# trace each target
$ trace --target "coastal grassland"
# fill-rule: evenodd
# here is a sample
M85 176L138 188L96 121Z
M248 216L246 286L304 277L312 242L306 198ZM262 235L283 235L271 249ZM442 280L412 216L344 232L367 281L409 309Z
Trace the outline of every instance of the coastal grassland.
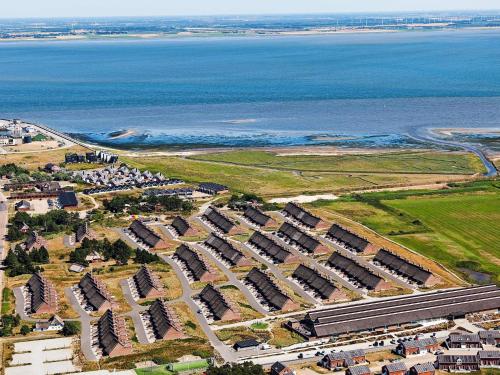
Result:
M490 180L458 184L452 184L450 188L439 190L384 192L349 195L336 201L318 201L310 206L324 213L331 212L330 219L352 227L368 237L374 237L373 233L352 223L355 221L394 241L438 262L468 280L474 282L493 282L500 283L500 246L498 242L498 233L500 233L500 180ZM418 260L413 256L413 260L435 271L436 267L423 260ZM405 252L404 256L412 256L410 252ZM384 241L379 241L377 245L384 245Z
M482 165L479 159L471 153L435 151L404 151L363 154L329 155L301 155L279 154L272 152L239 150L226 152L201 154L189 156L189 159L259 167L280 170L288 170L318 172L329 172L408 173L468 174L473 174L483 171Z
M58 164L64 162L64 157L66 153L82 153L90 151L80 146L74 146L66 148L62 148L54 150L49 150L41 152L18 153L0 154L0 164L14 163L18 166L31 170L37 170L38 168L42 168L48 163Z
M343 171L330 165L330 161L324 162L323 170L319 170L321 166L319 160L316 170L279 169L272 166L237 165L225 162L196 160L178 157L142 156L144 157L122 157L122 161L141 169L147 169L155 172L159 171L170 177L177 177L189 182L215 181L228 186L234 191L255 193L265 197L271 197L304 194L312 194L374 189L385 187L432 184L437 182L463 180L478 171L474 167L466 168L467 172L456 172L451 168L444 173L438 172L439 169L447 169L443 167L417 172L415 168L400 166L398 173L388 170L382 171L376 164L376 160L360 169L368 170L375 167L378 172ZM450 157L457 158L457 164L460 159L470 160L471 156L464 154L450 154ZM392 163L397 164L401 154L393 156ZM474 159L470 162L475 165Z

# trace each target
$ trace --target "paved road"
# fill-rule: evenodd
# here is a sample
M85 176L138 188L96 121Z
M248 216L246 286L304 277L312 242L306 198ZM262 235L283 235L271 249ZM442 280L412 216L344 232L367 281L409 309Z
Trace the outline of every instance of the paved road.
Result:
M183 292L181 300L188 305L191 310L196 317L203 331L216 351L218 351L223 359L228 362L234 362L237 358L236 352L233 351L224 344L214 333L211 329L209 324L203 314L198 314L199 307L196 304L191 297L192 290L189 281L176 263L166 255L159 255L161 259L170 265L173 269L181 283Z
M81 307L76 298L70 287L64 289L67 299L69 300L72 307L79 315L81 324L81 349L83 353L87 360L92 361L97 361L98 359L91 349L91 340L90 336L91 322L97 319L92 317Z
M269 313L258 301L254 295L250 291L247 286L240 281L233 272L226 268L226 266L209 251L208 251L198 244L192 244L193 248L194 247L204 255L210 258L223 272L229 280L230 284L235 286L244 294L248 301L251 306L257 311L265 315Z

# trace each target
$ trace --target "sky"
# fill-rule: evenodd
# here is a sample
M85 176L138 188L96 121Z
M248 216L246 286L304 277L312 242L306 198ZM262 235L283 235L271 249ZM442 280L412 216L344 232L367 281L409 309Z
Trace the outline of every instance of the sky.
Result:
M363 12L397 12L443 10L479 10L500 9L500 0L347 0L13 0L1 0L0 7L0 18L57 17L95 17L118 16L162 16L260 14L326 13Z

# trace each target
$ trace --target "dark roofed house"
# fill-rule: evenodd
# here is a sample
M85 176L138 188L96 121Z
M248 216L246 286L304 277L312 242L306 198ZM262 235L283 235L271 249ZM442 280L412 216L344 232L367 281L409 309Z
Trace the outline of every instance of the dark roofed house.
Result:
M305 226L312 229L326 229L328 224L318 217L312 214L297 204L292 202L288 202L283 211L284 215L293 219Z
M157 234L152 230L145 225L142 221L138 220L134 220L130 226L129 225L129 230L145 244L150 248L155 249L163 249L167 247L166 242Z
M346 275L349 280L353 280L364 288L375 291L387 290L393 287L381 277L375 274L370 270L362 266L352 259L348 258L337 252L334 252L327 261L327 264Z
M38 250L43 247L47 249L47 242L43 236L39 235L37 231L33 231L31 232L30 232L25 242L24 241L24 246L25 250L29 252L33 250Z
M215 320L225 321L236 320L240 320L241 317L234 304L223 295L221 291L217 289L212 285L208 283L198 296L198 297L208 308L213 315Z
M436 368L443 371L458 372L464 372L477 371L480 369L477 355L463 354L465 355L437 355Z
M247 266L251 264L250 260L239 250L234 247L230 242L218 235L212 233L207 240L204 241L204 244L208 247L213 250L232 266Z
M331 370L336 368L343 367L349 367L353 366L357 364L361 364L366 362L365 352L361 348L356 350L346 351L333 352L324 356L321 361L321 365L326 368Z
M147 311L151 322L156 339L163 340L173 340L186 337L185 336L178 318L175 312L165 302L160 299L156 299L150 306Z
M447 347L451 349L453 348L455 349L459 348L463 349L468 348L482 348L482 343L480 338L478 334L472 334L464 333L452 332L447 339L446 342Z
M112 307L112 297L107 290L105 284L89 273L86 273L80 281L78 285L84 297L85 301L90 308L94 311L101 312L108 310Z
M408 373L410 375L434 375L435 373L435 368L433 363L429 362L425 363L419 364L416 364L411 367Z
M231 235L237 233L238 229L235 223L225 215L219 211L219 210L212 206L209 206L202 216L206 220L213 226L225 234Z
M376 255L373 260L375 264L379 264L414 282L427 287L433 286L439 283L440 279L432 274L432 273L419 265L414 264L387 250L381 249Z
M58 305L58 297L54 285L39 272L33 274L26 284L26 287L28 291L30 302L30 313L35 314L53 314L57 311Z
M500 365L500 351L496 350L480 350L477 354L479 365L481 367L499 367Z
M233 345L233 349L236 351L249 350L259 348L257 347L261 344L259 342L254 339L249 339L245 340L242 340L237 342Z
M198 253L185 244L181 244L176 250L174 254L174 257L184 264L194 280L199 281L206 282L215 281L218 276L217 274L204 259L200 257Z
M35 327L33 330L36 332L57 331L61 331L64 327L64 321L57 315L53 315L51 318L46 321L38 321L35 323Z
M310 254L318 255L328 253L330 250L319 241L288 222L284 222L279 229L278 233L281 237L285 237L290 243L299 247L303 251Z
M132 346L128 334L125 319L117 314L113 310L109 309L102 315L97 324L98 338L99 345L102 350L104 355L112 357L127 355L132 353Z
M252 234L253 235L249 238L248 243L257 249L262 254L272 259L273 263L286 264L292 263L296 263L300 261L300 257L298 257L268 236L265 234L257 231Z
M173 220L171 224L171 226L175 231L178 236L186 236L184 237L196 236L198 233L195 228L192 227L188 222L188 221L181 216L176 216Z
M395 362L387 364L382 367L382 375L405 375L408 370L407 366L404 362L398 361L399 362Z
M496 345L500 344L500 331L496 330L489 330L485 331L479 331L478 333L482 343L484 344L491 345Z
M78 207L78 200L74 191L60 191L59 194L58 198L59 204L63 209L68 208L74 208Z
M279 287L273 282L269 275L254 267L246 276L245 280L252 285L272 309L283 311L283 312L295 310L299 308L299 304L293 301L291 298L281 291Z
M368 254L374 253L376 250L375 246L365 239L353 233L337 224L333 224L328 231L326 235L329 239L341 244L348 249L353 251L357 253Z
M276 362L271 366L270 375L295 375L295 374L294 370L293 370L282 363L280 362Z
M154 298L161 297L164 293L164 289L162 284L158 276L153 273L146 265L143 265L133 277L133 280L140 297L141 298Z
M329 301L329 302L347 299L347 296L339 289L335 286L333 282L328 279L320 274L315 270L302 264L297 267L297 269L293 272L292 277L298 280L302 284L313 290L315 294L323 300Z
M243 215L246 219L255 225L262 228L268 228L273 227L277 225L276 221L256 207L250 205L245 208Z
M352 366L347 369L346 371L346 375L371 375L372 373L370 369L367 365L355 365L357 366Z
M413 355L421 355L434 352L438 350L439 344L434 336L429 338L424 338L416 340L413 340L402 342L397 346L396 351L399 355L406 357Z
M25 212L31 210L31 205L29 201L25 200L21 200L15 204L15 209L16 211Z
M228 187L220 184L209 182L203 182L199 184L199 186L198 190L201 192L211 195L216 195L225 193L229 191Z
M85 238L86 238L90 240L97 238L95 233L90 227L89 222L85 222L78 226L75 236L75 241L78 243L82 242Z

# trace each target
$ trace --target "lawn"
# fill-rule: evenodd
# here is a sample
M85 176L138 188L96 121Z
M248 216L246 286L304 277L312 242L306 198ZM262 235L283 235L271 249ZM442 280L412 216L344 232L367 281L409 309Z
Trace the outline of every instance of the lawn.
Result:
M370 193L350 196L337 201L317 202L310 206L319 212L323 211L330 219L352 226L351 219L409 248L434 260L451 269L463 277L475 282L500 282L500 246L497 238L500 231L500 184L497 180L453 185L450 189L435 191L417 191Z
M170 177L177 177L189 182L214 181L228 186L233 190L243 192L251 192L267 197L357 190L396 186L417 185L462 179L467 175L480 171L481 167L472 155L457 153L407 153L360 155L319 157L301 156L293 163L283 157L256 151L245 151L220 154L206 154L199 157L230 159L231 155L236 154L236 161L199 160L177 157L121 157L122 161L141 169L148 169L154 172L159 171ZM248 160L242 159L245 154L250 155ZM264 158L256 161L260 157Z
M48 163L58 164L64 161L64 155L67 153L83 153L89 150L79 146L73 146L69 148L58 149L40 152L24 153L18 153L2 154L0 157L0 163L2 164L13 163L29 170L37 170L38 168L42 168Z

